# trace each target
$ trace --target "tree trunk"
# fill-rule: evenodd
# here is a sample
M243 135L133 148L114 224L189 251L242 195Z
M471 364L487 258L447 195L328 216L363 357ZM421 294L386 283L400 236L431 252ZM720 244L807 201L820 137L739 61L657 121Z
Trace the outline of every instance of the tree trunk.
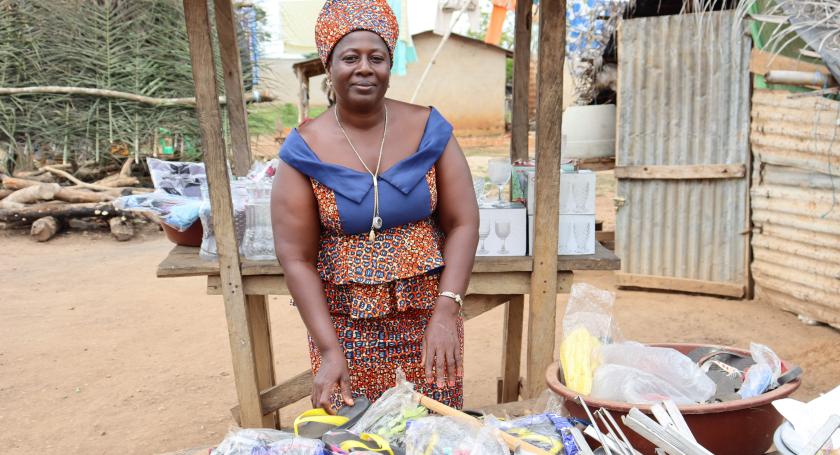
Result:
M38 219L32 224L30 232L31 237L40 242L44 242L50 239L58 233L62 226L62 222L51 216Z
M112 235L119 241L126 241L131 239L134 235L134 231L133 226L122 217L114 217L109 220L109 224Z
M103 217L109 218L122 215L122 213L114 208L112 204L108 203L86 203L72 204L60 202L49 202L16 209L0 209L0 221L10 222L25 221L30 221L49 216L60 218Z
M40 183L42 184L33 185L16 191L3 199L0 203L0 208L10 209L23 207L26 204L30 204L40 200L49 200L53 199L56 193L61 189L59 185L55 183Z

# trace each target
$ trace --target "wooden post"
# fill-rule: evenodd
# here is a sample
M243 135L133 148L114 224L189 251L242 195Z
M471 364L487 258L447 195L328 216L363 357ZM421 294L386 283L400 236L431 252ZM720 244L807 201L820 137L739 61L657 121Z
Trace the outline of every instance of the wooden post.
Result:
M532 23L532 10L533 0L519 0L516 6L515 23L513 91L513 99L510 155L513 161L529 159L529 117L528 112L530 68L530 47ZM502 378L501 403L510 402L518 400L520 389L521 352L525 295L516 295L505 306L505 331L503 336Z
M519 0L516 5L515 22L513 85L513 98L511 136L511 160L527 160L529 156L529 107L528 103L529 99L530 59L531 53L530 48L532 24L532 10L533 0Z
M273 365L273 354L272 350L270 320L266 295L247 295L248 322L253 341L258 386L261 391L269 389L275 385L275 377ZM271 412L262 416L262 424L266 427L280 428L279 412Z
M220 273L233 365L234 376L241 413L242 427L261 427L262 415L253 348L246 307L246 299L243 290L237 241L235 236L231 195L227 169L227 163L221 125L221 116L217 96L215 66L211 43L211 31L206 0L184 0L183 4L188 36L196 98L196 109L204 151L204 158L210 193L214 232L216 237L220 267Z
M237 176L245 176L250 168L251 164L251 159L246 106L244 100L240 56L236 32L236 22L231 0L214 0L216 26L218 37L225 89L226 103L230 128L231 140L233 173Z
M538 80L537 132L536 141L537 158L536 185L541 190L536 193L534 250L528 323L527 358L527 374L524 398L536 397L545 387L544 380L545 369L553 362L555 342L559 208L559 193L563 76L563 65L565 53L565 0L542 0L540 10Z
M307 118L309 109L309 79L303 68L297 68L296 73L299 83L299 94L298 117L298 124L301 124Z
M517 295L505 304L504 330L502 348L503 352L502 359L502 383L499 403L513 402L518 400L520 391L521 356L525 295Z

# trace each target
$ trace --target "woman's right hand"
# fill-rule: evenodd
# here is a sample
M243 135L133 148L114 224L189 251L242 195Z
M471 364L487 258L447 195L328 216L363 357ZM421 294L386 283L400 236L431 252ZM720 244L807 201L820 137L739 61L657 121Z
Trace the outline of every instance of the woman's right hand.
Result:
M332 405L331 397L337 385L339 386L343 400L346 405L353 406L352 391L349 371L345 357L340 348L334 351L329 351L321 354L321 362L319 370L314 379L311 400L313 408L322 408L332 415L336 412Z

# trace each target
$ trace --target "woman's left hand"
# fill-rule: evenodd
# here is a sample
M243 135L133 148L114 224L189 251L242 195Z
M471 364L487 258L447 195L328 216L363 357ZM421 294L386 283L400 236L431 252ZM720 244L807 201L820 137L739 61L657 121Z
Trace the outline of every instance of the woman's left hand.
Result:
M425 368L425 375L426 383L430 384L435 381L438 388L442 388L445 384L451 387L455 386L456 380L463 376L462 356L458 328L460 306L451 299L443 297L438 299L434 313L430 319L425 332L422 351L423 355L422 362Z

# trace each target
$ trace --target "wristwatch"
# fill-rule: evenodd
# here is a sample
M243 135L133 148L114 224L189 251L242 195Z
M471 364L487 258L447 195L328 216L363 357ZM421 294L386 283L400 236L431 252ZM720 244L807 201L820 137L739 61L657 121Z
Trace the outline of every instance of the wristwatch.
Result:
M439 296L441 296L453 299L459 306L459 307L463 307L463 301L462 297L458 294L450 291L443 291L439 293Z

